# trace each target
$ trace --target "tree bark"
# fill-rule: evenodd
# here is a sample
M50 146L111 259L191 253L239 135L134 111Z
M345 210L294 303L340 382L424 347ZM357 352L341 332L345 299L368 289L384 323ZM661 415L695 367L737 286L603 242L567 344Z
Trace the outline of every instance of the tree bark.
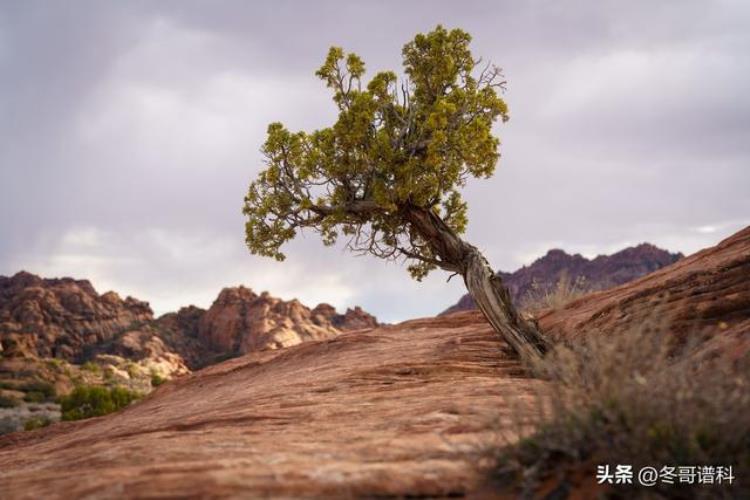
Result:
M509 293L479 250L461 239L440 217L431 210L420 208L410 208L406 214L411 226L429 245L433 252L440 260L444 269L461 274L467 289L486 319L508 344L517 355L524 360L531 361L538 359L549 349L549 343L537 328L522 318L512 303Z
M490 267L487 261L475 247L471 247L465 260L464 282L469 292L480 310L488 321L493 327L522 359L530 361L538 359L550 348L547 340L536 327L522 318L512 303L510 296L501 279Z

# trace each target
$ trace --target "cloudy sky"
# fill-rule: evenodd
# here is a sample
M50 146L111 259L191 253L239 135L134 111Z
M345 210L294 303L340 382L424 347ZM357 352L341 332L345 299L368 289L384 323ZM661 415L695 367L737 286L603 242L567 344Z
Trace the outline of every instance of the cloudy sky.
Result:
M422 284L411 281L403 267L325 247L312 234L291 244L284 264L251 255L245 250L241 206L248 183L263 165L259 150L268 122L280 120L292 129L308 130L329 125L336 116L327 91L314 74L332 44L360 53L370 70L399 69L402 44L439 23L470 31L475 54L504 67L511 120L498 129L504 154L494 179L474 181L465 192L471 208L467 239L481 248L495 267L510 271L557 247L591 256L645 241L685 254L713 244L750 222L750 1L666 1L302 2L194 2L0 1L0 274L9 275L23 269L42 275L89 278L100 292L111 289L149 301L158 314L192 303L208 307L223 286L240 284L313 305L323 300L342 308L359 303L387 322L437 313L464 293L461 282L437 273Z

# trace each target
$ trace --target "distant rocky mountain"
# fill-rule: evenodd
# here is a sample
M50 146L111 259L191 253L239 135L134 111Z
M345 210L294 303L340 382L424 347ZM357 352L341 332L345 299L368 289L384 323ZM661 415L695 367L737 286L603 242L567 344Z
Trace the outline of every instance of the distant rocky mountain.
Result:
M253 351L285 347L306 341L328 338L344 331L379 326L376 318L357 307L340 314L330 305L324 303L310 309L295 299L286 302L265 292L259 295L245 287L224 288L208 311L192 305L155 319L148 303L131 297L123 299L113 291L99 295L89 281L69 278L45 279L23 271L11 277L0 276L0 352L5 357L30 357L55 358L78 364L85 362L102 353L137 359L171 352L184 357L192 367L206 365L212 356L233 356Z
M265 292L258 295L248 288L242 286L223 289L210 308L205 310L192 306L161 317L154 322L154 334L164 339L183 357L191 368L206 366L214 361L255 351L287 347L311 340L320 340L333 337L344 331L371 328L379 325L375 317L365 312L358 306L340 315L333 306L323 303L311 309L295 299L286 302Z
M88 280L75 280L71 278L45 279L23 271L11 277L0 276L0 351L6 356L33 356L57 358L72 362L80 361L84 355L85 348L108 340L120 332L136 324L153 320L153 314L148 303L129 297L123 300L114 291L99 295Z
M498 272L516 305L522 307L536 296L552 289L564 277L584 291L602 290L626 283L673 263L684 256L680 253L671 253L648 243L644 243L634 247L630 247L608 256L602 255L590 260L578 254L571 255L560 249L552 249L544 256L512 273ZM477 308L473 300L467 293L456 304L445 310L442 314Z

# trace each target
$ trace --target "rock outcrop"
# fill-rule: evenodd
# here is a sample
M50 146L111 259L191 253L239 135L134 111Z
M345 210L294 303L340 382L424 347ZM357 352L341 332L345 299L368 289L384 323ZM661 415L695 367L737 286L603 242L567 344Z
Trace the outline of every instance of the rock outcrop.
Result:
M334 327L340 330L346 331L373 328L379 326L377 319L372 315L364 311L361 307L357 306L347 309L344 314L339 314L334 307L326 303L321 303L311 311L314 321L318 321L322 324L329 323Z
M238 355L261 350L274 349L296 345L309 340L321 340L338 335L342 331L334 326L328 318L320 314L314 316L311 310L295 299L286 301L273 297L265 291L259 295L247 288L241 287L223 289L210 309L201 317L198 327L198 336L208 347L214 350Z
M148 303L129 297L121 299L114 291L99 295L87 280L59 279L43 279L26 272L20 272L11 277L0 277L0 351L7 355L51 357L74 361L82 360L86 347L110 340L120 332L137 324L153 320L153 315Z
M560 249L553 249L530 265L523 267L512 273L498 272L516 305L522 307L536 296L551 290L564 277L583 291L591 291L602 290L626 283L671 264L683 257L681 253L671 253L644 242L637 246L628 248L608 256L602 255L590 260L578 254L571 255ZM449 314L457 311L475 309L476 305L469 294L460 297L459 301L441 314Z
M210 349L201 339L199 335L199 323L207 310L194 306L181 307L177 312L165 314L156 319L152 326L156 334L175 352L179 353L189 367L194 370L213 363L217 359L222 357L224 353Z
M254 351L286 347L306 341L329 338L347 330L372 328L378 325L376 318L357 307L340 314L329 304L321 304L311 310L297 300L284 301L265 292L259 295L243 286L223 289L209 310L189 306L155 319L148 303L129 297L122 299L113 291L99 295L88 281L68 278L44 279L26 272L20 272L10 278L0 276L0 351L4 356L54 358L82 364L97 354L108 354L136 360L148 357L171 359L178 366L181 358L192 368L204 366L215 360Z

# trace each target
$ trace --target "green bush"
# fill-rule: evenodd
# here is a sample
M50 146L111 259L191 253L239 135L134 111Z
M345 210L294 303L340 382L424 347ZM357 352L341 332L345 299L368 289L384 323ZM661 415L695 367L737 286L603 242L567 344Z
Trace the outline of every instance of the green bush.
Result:
M51 358L46 360L47 365L53 368L58 369L63 368L65 364L66 363L62 360L57 358Z
M140 374L141 372L137 364L136 364L132 362L128 362L126 366L126 370L129 376L133 379L137 378Z
M36 416L28 419L24 422L24 430L28 431L37 429L42 428L48 426L52 423L52 420L47 417Z
M151 383L152 387L157 387L161 385L167 381L168 380L157 373L153 373L151 377Z
M78 386L69 395L58 398L61 406L62 420L76 420L109 414L127 406L134 401L140 398L141 394L123 387L116 387L108 388L96 386Z
M100 366L90 361L88 361L81 365L82 370L97 374L101 374L102 370Z
M28 382L20 386L20 390L21 390L27 393L24 399L30 402L36 402L51 401L55 399L56 395L55 387L51 383L43 381L31 381L33 382Z
M24 396L24 401L32 403L43 403L46 399L45 394L41 392L37 391L27 392Z
M16 407L20 405L20 401L16 398L2 395L0 395L0 408L12 408Z

